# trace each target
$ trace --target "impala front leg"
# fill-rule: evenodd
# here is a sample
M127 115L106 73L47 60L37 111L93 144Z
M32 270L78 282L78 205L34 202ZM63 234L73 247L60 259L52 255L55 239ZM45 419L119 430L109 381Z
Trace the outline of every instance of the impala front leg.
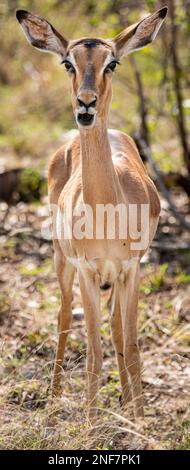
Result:
M102 366L102 353L100 329L100 295L99 284L93 278L93 274L85 270L79 273L79 281L84 310L87 332L87 376L88 380L87 419L88 426L92 426L96 416L96 406L99 378Z
M55 361L52 382L51 388L52 396L60 395L61 391L61 383L62 367L63 361L66 342L69 331L71 324L72 314L71 310L72 294L72 288L74 276L74 269L72 265L66 260L57 242L54 244L55 252L55 267L57 275L61 290L61 306L59 310L58 317L58 334L59 334Z
M139 281L139 259L134 259L128 273L127 274L126 281L121 284L120 289L120 301L122 322L124 354L124 361L130 377L132 389L132 397L134 401L134 409L136 417L144 417L141 382L141 377L140 358L137 337L137 309L138 303Z
M119 298L119 291L117 283L113 289L112 299L111 312L111 326L113 342L115 348L118 365L122 390L122 406L125 408L130 400L132 399L130 386L128 378L128 373L126 367L124 358L123 335L121 313Z

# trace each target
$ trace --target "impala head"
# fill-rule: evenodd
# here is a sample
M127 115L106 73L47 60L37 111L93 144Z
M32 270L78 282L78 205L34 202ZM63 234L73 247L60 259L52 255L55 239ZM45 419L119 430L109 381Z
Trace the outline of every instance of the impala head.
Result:
M28 40L33 46L43 51L55 53L59 55L64 65L71 80L72 86L72 101L77 123L80 128L88 129L96 125L101 125L102 119L106 120L112 95L112 78L114 70L120 62L121 57L141 48L152 42L155 38L162 24L167 13L167 7L164 7L137 23L125 29L112 40L85 38L73 41L68 40L54 29L52 25L44 19L22 10L18 10L16 14L18 20L21 25Z

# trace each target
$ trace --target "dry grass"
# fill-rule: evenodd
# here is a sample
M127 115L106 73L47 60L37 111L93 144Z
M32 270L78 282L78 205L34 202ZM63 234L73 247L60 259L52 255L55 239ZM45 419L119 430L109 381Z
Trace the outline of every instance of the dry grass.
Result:
M124 418L119 402L120 392L119 378L111 338L107 304L109 292L102 295L102 324L101 328L104 356L98 405L98 419L96 428L89 438L85 425L86 403L86 382L85 365L86 337L84 321L81 315L81 302L77 281L74 286L73 306L74 310L73 324L69 336L63 368L63 393L61 398L50 405L47 400L56 345L57 313L60 297L56 276L53 270L51 246L47 243L37 241L28 237L20 238L16 235L10 239L10 231L8 237L3 234L0 238L2 242L0 273L1 277L0 308L1 340L1 353L0 424L1 428L0 449L126 449L135 448L162 449L190 448L188 433L190 424L189 403L190 388L189 383L190 372L189 353L190 336L189 315L189 278L184 274L179 280L179 273L172 269L172 264L148 265L143 268L139 304L139 340L143 365L143 389L145 405L145 424L133 422L130 411ZM11 212L10 218L6 221L7 227L12 225L15 234L15 213L19 219L16 229L21 230L19 223L30 224L33 229L32 234L38 234L42 209L34 206L26 206L22 204ZM49 416L53 417L53 429L49 429ZM24 217L27 213L27 223Z

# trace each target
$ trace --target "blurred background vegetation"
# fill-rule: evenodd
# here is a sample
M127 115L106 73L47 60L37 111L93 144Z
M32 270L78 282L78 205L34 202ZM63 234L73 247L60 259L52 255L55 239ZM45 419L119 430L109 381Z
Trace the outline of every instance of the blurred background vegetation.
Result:
M84 394L84 376L86 345L85 328L79 288L76 280L73 292L73 328L69 336L63 371L64 377L64 391L61 402L56 404L56 425L53 435L45 438L47 400L56 344L57 313L60 302L60 294L52 263L53 256L51 241L43 237L41 230L42 223L48 217L46 178L48 162L53 153L64 141L68 131L76 127L71 106L69 81L64 68L54 56L37 51L27 43L15 17L15 9L26 9L49 20L56 28L71 39L86 36L112 37L128 25L138 21L148 13L168 4L169 13L154 43L142 50L123 60L113 79L114 94L110 114L109 126L125 131L134 137L151 176L160 190L162 210L157 234L142 268L139 307L139 342L143 359L143 383L147 429L139 444L133 442L134 422L131 433L127 422L127 441L122 441L124 426L119 405L120 385L109 328L108 295L105 291L102 301L102 337L104 352L104 368L101 381L100 402L99 443L92 441L92 449L123 449L139 448L190 449L189 383L190 335L190 233L190 142L189 138L190 120L190 0L44 0L0 0L1 49L0 54L0 320L2 345L2 355L0 361L0 425L1 429L0 448L7 449L24 448L81 449L87 446L84 424L85 405ZM109 414L108 409L115 410L118 421Z

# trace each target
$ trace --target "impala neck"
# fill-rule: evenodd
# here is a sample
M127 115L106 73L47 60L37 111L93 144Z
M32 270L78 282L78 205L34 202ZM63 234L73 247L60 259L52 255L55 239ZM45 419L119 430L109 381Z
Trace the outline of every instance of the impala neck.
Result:
M94 204L107 204L109 203L116 204L117 193L116 188L116 174L115 172L111 154L111 149L109 141L107 128L104 124L100 127L95 127L88 130L81 130L80 133L81 153L82 165L82 176L83 198L85 203L94 206Z

